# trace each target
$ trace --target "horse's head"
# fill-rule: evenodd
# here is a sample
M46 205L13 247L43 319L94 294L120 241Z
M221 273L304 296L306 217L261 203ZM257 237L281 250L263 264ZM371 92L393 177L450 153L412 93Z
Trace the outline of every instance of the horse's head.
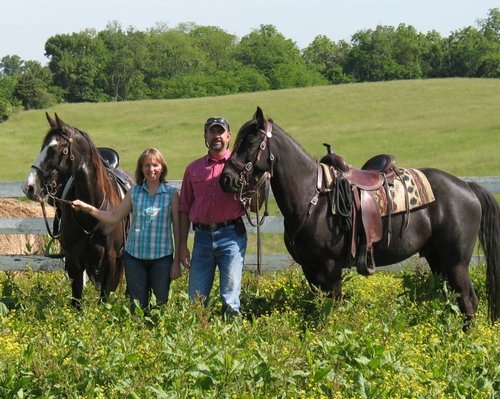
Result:
M270 147L273 126L271 122L265 118L261 108L257 107L256 113L252 119L244 124L240 129L236 138L232 154L230 159L226 165L221 176L220 181L223 190L227 192L235 192L252 191L257 186L259 186L262 180L270 177L272 173L274 157Z
M28 174L23 186L23 191L28 199L39 201L43 200L47 194L51 194L55 195L61 186L65 184L71 173L71 167L74 160L74 156L72 150L75 129L65 123L55 114L55 119L52 119L47 112L46 116L50 125L50 129L43 141L40 153L29 170Z

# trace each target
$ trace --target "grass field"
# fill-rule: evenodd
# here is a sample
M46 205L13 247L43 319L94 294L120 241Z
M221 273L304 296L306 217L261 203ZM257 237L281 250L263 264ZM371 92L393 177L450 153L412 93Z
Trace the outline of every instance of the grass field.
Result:
M70 284L64 272L0 272L0 398L85 398L89 399L140 398L353 398L456 398L493 399L500 390L500 324L488 321L484 264L471 269L471 277L480 301L477 317L464 334L463 321L456 304L456 296L441 279L433 277L418 259L409 268L397 273L378 272L368 279L348 270L343 274L344 300L339 302L313 295L302 272L295 265L282 272L267 272L260 276L244 271L242 287L242 317L226 323L220 319L219 287L216 281L208 309L187 299L187 275L173 282L169 304L148 314L131 315L123 286L105 304L97 304L97 293L91 284L86 285L81 313L70 307ZM63 104L46 111L89 133L97 145L114 147L121 153L122 167L133 171L138 154L146 147L157 146L168 158L171 179L180 179L187 163L205 153L201 129L206 118L220 113L230 120L234 132L253 115L257 104L317 159L324 153L323 142L328 142L351 163L358 166L375 153L393 153L402 167L435 166L460 176L500 176L500 80L449 79L349 85L278 91L202 99L93 104ZM43 111L20 112L0 127L0 181L22 180L39 151L42 138L48 127ZM265 236L263 254L284 252L281 235ZM256 246L251 240L249 252Z
M90 104L61 104L50 109L16 113L9 121L0 124L1 160L0 181L22 181L39 151L42 139L48 128L44 112L57 113L64 121L89 133L97 146L112 146L120 152L122 168L133 171L137 157L144 148L152 146L159 148L165 154L170 170L169 179L180 179L188 163L206 152L202 136L203 123L209 116L222 115L230 121L234 136L242 124L251 118L257 106L261 106L266 114L290 134L313 156L318 158L324 154L323 142L331 143L335 151L354 165L361 166L367 158L378 153L393 153L401 167L436 167L460 176L500 176L500 79L443 79L436 80L402 81L341 85L254 93L201 99L165 100Z

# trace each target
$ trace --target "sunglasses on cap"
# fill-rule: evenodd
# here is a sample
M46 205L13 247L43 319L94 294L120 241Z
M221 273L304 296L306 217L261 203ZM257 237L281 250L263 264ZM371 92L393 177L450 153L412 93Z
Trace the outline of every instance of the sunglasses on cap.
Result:
M225 119L223 118L218 117L208 118L205 124L205 131L206 131L210 128L215 125L219 125L224 127L226 130L230 130L229 125Z

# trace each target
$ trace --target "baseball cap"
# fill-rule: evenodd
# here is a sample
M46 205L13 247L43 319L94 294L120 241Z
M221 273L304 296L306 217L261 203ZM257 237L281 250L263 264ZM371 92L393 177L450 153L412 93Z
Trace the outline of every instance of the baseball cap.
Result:
M229 125L225 119L221 117L210 117L212 118L208 118L205 124L205 131L216 125L222 126L224 129L229 131L230 129Z

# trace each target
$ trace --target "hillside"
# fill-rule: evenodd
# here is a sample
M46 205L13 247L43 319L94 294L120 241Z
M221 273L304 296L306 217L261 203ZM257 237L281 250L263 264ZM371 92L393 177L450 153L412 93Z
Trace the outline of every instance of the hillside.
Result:
M40 149L41 142L48 127L44 112L56 113L66 122L89 133L96 145L114 147L120 152L122 168L133 171L137 157L144 148L152 146L159 148L166 156L170 171L169 179L181 179L185 165L206 152L203 140L203 124L208 116L222 115L230 121L234 137L242 124L251 118L257 106L262 107L265 113L290 134L313 156L319 158L325 151L321 143L328 142L351 163L358 166L375 153L393 153L399 165L411 167L431 166L443 169L460 176L474 175L483 176L500 175L500 79L439 79L431 80L355 84L262 92L210 98L107 103L62 104L49 109L16 113L8 122L0 124L1 149L0 181L22 181Z

